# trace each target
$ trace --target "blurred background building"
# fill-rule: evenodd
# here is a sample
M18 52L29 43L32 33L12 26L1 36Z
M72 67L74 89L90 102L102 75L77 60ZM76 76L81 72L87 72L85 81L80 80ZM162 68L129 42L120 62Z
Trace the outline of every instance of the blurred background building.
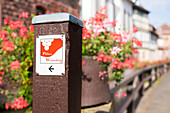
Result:
M149 24L148 15L149 11L143 8L140 4L141 3L135 3L134 1L133 6L133 26L137 27L138 28L138 32L136 33L136 37L140 39L142 42L142 47L139 47L138 50L138 55L139 61L149 61L150 59L150 49L151 37L150 33Z
M158 28L157 31L159 35L158 44L159 52L159 56L163 59L169 59L170 57L170 26L166 24L164 24Z
M150 55L148 60L151 62L155 62L156 61L161 60L158 56L158 50L159 52L158 47L157 41L158 39L158 33L157 35L156 30L154 26L150 24L149 27L149 31L150 39L149 44L150 54L148 55Z
M18 17L21 12L29 12L31 14L35 14L35 15L40 13L43 14L53 12L67 12L72 14L76 16L79 16L79 0L0 0L0 18L1 22L0 20L0 28L2 26L3 22L3 19L7 17L12 17L13 20L18 20Z

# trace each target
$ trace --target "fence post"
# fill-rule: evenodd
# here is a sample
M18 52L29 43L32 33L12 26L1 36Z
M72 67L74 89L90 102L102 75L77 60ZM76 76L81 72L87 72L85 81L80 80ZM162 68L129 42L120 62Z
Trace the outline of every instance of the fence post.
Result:
M135 101L133 99L127 109L127 113L135 113Z
M33 88L33 113L81 113L81 82L82 84L81 76L82 66L81 68L82 54L82 32L83 22L77 18L67 13L55 13L53 14L48 14L36 16L32 19L32 23L34 26L34 53Z
M153 82L152 80L153 74L152 70L153 72L152 68L149 72L149 76L151 76L151 78L149 80L149 87L151 87Z
M156 81L158 79L160 74L159 73L159 67L156 67Z
M139 91L140 96L143 96L144 92L144 83ZM144 78L144 73L142 73L139 77L140 83L142 83Z
M166 74L168 69L166 68L168 68L167 64L162 65L164 66L164 74Z

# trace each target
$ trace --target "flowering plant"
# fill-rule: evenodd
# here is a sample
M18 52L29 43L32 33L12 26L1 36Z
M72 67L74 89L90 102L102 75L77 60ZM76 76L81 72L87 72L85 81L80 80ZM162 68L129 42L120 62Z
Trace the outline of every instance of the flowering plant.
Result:
M123 76L123 72L126 68L130 68L130 69L134 68L134 62L133 53L137 53L137 49L134 48L133 44L135 44L139 46L142 46L142 42L140 41L135 37L134 38L129 30L129 32L123 31L116 32L115 28L116 26L117 20L111 21L110 22L107 18L106 13L105 11L106 7L102 8L100 8L100 10L96 13L94 17L93 17L88 20L84 21L85 27L84 25L83 32L83 37L82 54L85 55L91 56L95 56L98 61L102 63L102 65L106 67L109 66L112 68L113 72L109 79L112 80L116 80L114 81L119 82L124 78ZM137 32L137 28L133 26L133 31L131 32L135 33ZM99 76L99 77L102 76L100 71ZM103 73L107 76L106 72Z
M0 52L0 88L4 93L7 97L7 100L5 106L6 109L15 109L15 110L24 108L32 104L32 77L33 53L34 44L33 39L33 29L30 28L34 26L28 27L26 19L29 15L29 13L25 12L23 12L23 13L19 15L19 21L14 21L9 18L5 18L4 21L4 25L5 25L0 32L0 39L1 45ZM1 86L5 86L3 85L7 86L7 88L1 87Z

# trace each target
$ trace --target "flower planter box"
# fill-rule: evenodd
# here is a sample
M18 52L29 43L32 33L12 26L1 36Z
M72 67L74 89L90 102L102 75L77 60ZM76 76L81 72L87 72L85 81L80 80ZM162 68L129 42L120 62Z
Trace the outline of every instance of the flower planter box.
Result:
M83 69L82 82L82 101L81 106L83 107L92 106L100 104L109 102L110 98L110 93L108 83L107 85L108 80L105 76L105 78L103 81L99 76L99 71L105 71L106 69L100 65L100 64L97 60L93 60L93 58L88 56L84 57L83 60L84 62L85 60L85 64L83 66L82 71Z

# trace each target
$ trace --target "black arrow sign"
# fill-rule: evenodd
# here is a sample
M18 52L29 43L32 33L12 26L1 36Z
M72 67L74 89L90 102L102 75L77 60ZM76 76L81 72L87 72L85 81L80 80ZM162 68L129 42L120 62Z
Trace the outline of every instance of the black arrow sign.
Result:
M54 70L54 68L52 68L52 64L49 68L49 69L52 73L52 70Z

